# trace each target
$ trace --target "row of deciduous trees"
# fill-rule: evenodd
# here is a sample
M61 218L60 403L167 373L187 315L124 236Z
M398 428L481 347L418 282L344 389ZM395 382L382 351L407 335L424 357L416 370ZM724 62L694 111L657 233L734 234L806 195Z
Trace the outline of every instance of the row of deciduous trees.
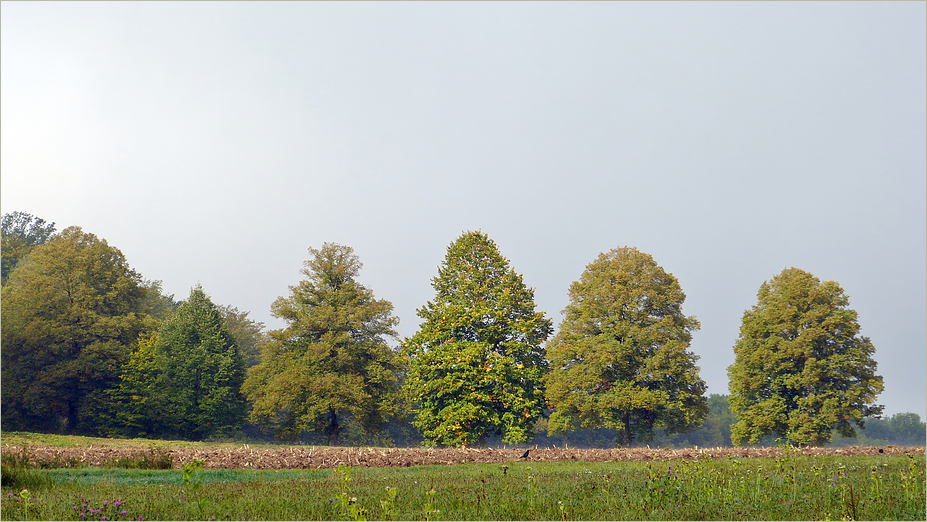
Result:
M689 344L699 321L681 312L685 296L677 280L645 253L625 246L600 255L570 287L570 303L555 337L550 320L536 310L533 293L483 232L468 232L452 242L434 280L435 297L418 310L420 329L394 349L388 342L397 337L392 305L356 281L362 265L350 247L328 243L311 251L303 271L305 278L272 304L272 313L287 325L268 334L234 307L216 307L198 286L182 304L162 294L159 283L146 282L129 267L119 250L74 226L54 235L54 225L21 213L3 216L2 428L173 437L200 439L235 432L246 420L283 440L295 440L305 432L322 433L335 445L348 425L374 433L388 422L409 418L429 445L473 445L495 436L509 443L528 442L543 417L551 435L586 428L614 429L621 444L697 429L708 413L705 386ZM770 433L804 444L827 443L834 428L847 435L882 408L871 404L882 386L869 340L858 335L858 321L840 286L797 269L787 269L761 287L758 304L745 313L730 375L733 442L755 443Z

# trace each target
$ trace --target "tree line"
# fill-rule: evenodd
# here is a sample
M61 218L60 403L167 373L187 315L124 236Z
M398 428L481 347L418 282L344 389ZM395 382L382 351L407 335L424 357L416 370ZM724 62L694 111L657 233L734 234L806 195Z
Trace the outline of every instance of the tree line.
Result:
M717 445L766 443L772 437L814 446L857 435L856 429L879 424L882 407L873 403L882 386L870 340L860 335L857 317L839 285L791 267L761 285L757 304L745 313L729 371L731 396L705 396L706 387L689 346L699 321L682 313L685 296L678 281L644 252L625 246L599 255L569 288L570 301L558 330L535 306L534 295L486 233L468 231L451 243L432 283L436 295L416 312L423 322L410 338L398 339L393 305L356 280L363 265L351 247L330 243L310 249L301 280L273 303L270 311L287 326L270 332L235 307L216 305L199 285L181 302L163 292L160 281L146 280L129 266L119 249L75 226L56 233L54 224L19 211L2 216L2 429L99 435L202 439L248 435L286 441L397 443L456 446L553 440L582 445L583 440L630 446L644 443Z

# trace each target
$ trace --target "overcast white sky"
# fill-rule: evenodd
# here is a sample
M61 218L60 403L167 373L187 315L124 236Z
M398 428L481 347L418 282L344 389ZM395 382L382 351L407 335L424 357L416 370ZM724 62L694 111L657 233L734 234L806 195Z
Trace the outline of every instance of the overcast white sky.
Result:
M0 6L0 205L2 212L25 211L56 223L58 230L75 224L121 248L134 268L181 299L199 282L217 303L235 305L275 329L283 324L269 315L270 303L298 281L308 248L330 241L352 246L365 264L360 280L395 305L402 336L412 335L420 322L414 311L434 296L430 283L450 243L465 230L484 230L535 290L538 306L559 325L569 286L599 253L624 244L642 249L678 278L688 297L684 311L702 321L692 345L711 393L727 393L727 375L743 312L756 303L758 286L791 265L841 284L876 350L887 413L927 411L927 47L925 2L635 3L439 3L3 2Z

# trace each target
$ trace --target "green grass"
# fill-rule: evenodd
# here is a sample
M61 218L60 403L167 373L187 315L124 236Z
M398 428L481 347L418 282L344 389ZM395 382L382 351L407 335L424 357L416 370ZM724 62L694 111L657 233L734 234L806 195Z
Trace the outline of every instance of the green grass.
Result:
M478 464L400 468L344 468L337 470L191 470L185 479L182 470L101 469L97 468L28 470L29 474L40 479L24 496L18 487L2 487L2 520L71 520L94 519L186 520L324 520L353 519L416 520L668 520L703 519L718 520L849 519L858 520L925 519L925 457L920 455L907 457L788 457L777 459L723 459L690 461L589 463L573 462ZM89 513L89 509L102 509L102 513Z
M0 443L4 446L18 446L22 447L42 445L54 447L90 447L131 448L146 449L150 448L179 449L191 448L196 449L237 448L242 446L243 442L199 442L176 440L150 439L139 438L129 439L91 437L72 435L62 435L26 432L3 432L0 436ZM281 445L269 444L259 444L249 443L249 447L278 447Z

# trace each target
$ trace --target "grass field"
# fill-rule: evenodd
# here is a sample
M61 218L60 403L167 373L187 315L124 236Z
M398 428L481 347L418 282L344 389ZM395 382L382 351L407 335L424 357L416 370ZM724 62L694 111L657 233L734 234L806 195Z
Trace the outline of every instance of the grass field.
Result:
M798 456L786 453L777 458L710 458L628 462L593 462L575 461L440 465L379 468L291 469L273 470L205 469L190 461L181 469L137 469L86 467L35 469L17 465L16 459L5 453L4 482L14 479L19 482L2 487L2 520L243 520L668 520L691 519L726 520L925 520L925 460L923 452L908 455L850 456Z

